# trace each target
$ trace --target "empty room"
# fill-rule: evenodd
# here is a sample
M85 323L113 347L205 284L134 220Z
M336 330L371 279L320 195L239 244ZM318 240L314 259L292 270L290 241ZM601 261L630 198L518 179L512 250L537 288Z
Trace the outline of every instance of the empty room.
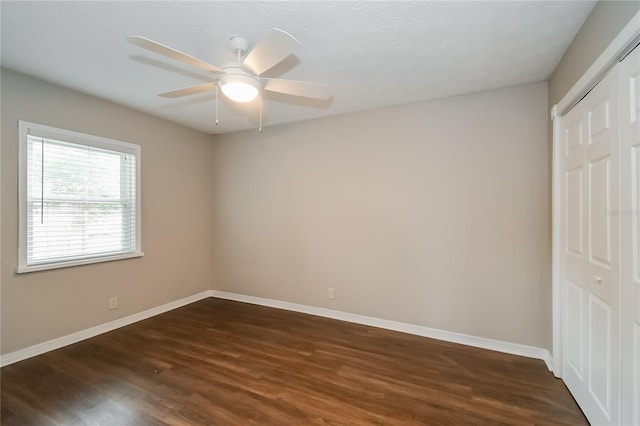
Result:
M0 1L0 239L0 424L5 425L496 425L640 425L640 48L640 1L259 1L37 2Z

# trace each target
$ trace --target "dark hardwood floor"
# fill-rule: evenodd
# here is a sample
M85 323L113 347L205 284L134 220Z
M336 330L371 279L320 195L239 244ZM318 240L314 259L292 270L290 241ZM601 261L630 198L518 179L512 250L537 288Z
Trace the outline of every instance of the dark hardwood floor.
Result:
M1 425L246 425L419 425L514 424L582 425L587 423L565 386L548 371L542 361L515 356L364 326L258 306L210 298L103 335L2 368L1 373Z

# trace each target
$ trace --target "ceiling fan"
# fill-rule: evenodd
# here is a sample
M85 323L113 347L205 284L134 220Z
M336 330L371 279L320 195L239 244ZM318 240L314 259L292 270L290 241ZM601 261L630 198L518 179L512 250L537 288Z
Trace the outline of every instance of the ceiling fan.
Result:
M211 82L188 87L159 94L160 97L173 98L191 95L207 91L220 89L227 98L233 101L242 103L252 101L264 90L289 95L317 99L327 99L331 97L331 92L329 86L305 81L262 77L260 76L289 56L300 43L293 36L282 30L274 28L248 53L248 42L245 38L234 36L230 38L230 47L237 56L237 62L219 67L141 36L132 36L125 38L130 43L161 55L177 60L194 67L211 72L216 75Z

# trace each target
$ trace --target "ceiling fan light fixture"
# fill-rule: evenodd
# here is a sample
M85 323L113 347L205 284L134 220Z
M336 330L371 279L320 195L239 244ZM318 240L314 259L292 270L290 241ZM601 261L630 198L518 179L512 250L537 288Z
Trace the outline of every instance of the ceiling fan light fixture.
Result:
M261 87L259 81L255 78L249 75L227 73L220 77L219 84L224 95L233 101L241 103L249 102L257 97Z

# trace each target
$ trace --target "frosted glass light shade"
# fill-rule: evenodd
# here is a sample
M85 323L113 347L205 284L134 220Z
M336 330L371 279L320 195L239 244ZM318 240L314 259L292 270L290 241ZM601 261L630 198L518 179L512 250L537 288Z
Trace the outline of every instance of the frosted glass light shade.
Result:
M226 74L220 78L220 87L224 95L233 101L243 103L251 101L258 95L260 87L259 82L254 78L248 75Z

